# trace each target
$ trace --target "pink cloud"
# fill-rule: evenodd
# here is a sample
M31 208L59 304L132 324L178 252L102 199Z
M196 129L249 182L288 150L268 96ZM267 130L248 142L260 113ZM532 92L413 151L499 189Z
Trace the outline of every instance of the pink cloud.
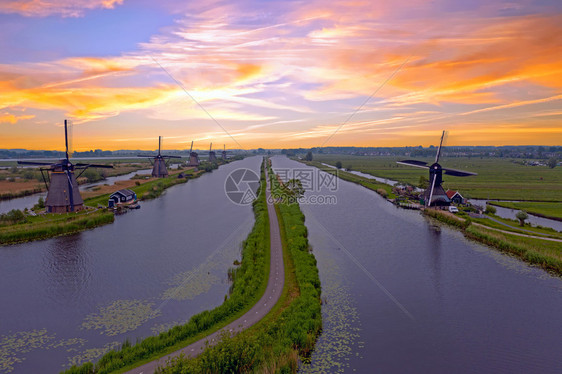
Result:
M52 15L60 15L64 17L80 17L84 15L85 11L99 8L112 9L117 5L121 5L124 0L67 0L61 1L31 0L5 0L0 3L0 13L14 13L30 17L44 17Z

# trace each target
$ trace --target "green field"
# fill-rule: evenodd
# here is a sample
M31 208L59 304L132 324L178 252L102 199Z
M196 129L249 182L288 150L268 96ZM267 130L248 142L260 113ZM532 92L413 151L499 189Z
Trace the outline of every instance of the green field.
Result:
M456 177L444 175L444 188L459 190L465 198L559 202L562 201L562 167L551 169L545 166L528 166L519 164L510 159L496 158L449 158L445 157L440 160L440 164L444 167L476 172L478 176L464 177ZM419 183L420 176L428 177L428 172L423 169L396 164L396 161L410 158L406 156L363 156L314 154L314 160L333 165L340 160L344 168L351 164L353 170L364 172L375 176L415 185ZM415 158L430 164L435 160L431 158Z
M523 210L529 213L541 216L562 219L562 202L551 202L553 203L545 202L493 202L493 205L497 205L503 207L514 209Z

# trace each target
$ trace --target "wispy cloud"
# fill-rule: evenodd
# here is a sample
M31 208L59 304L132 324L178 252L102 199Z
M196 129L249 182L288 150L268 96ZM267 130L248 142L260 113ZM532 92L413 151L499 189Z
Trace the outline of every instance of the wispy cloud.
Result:
M0 4L0 13L16 13L24 16L33 17L44 17L52 15L60 15L64 17L80 17L84 15L87 10L102 8L111 9L118 5L122 4L124 0L72 0L56 1L34 0L3 0Z
M384 133L388 142L415 142L442 127L461 132L487 114L489 132L480 132L499 141L500 132L491 130L510 123L515 127L514 111L525 106L527 122L533 126L520 127L513 134L538 128L551 129L544 123L561 114L554 110L562 94L562 10L542 7L540 2L505 8L492 4L438 5L427 0L411 1L406 9L389 0L373 2L345 0L296 2L247 0L236 3L215 0L202 2L163 1L161 6L172 11L177 20L137 46L118 55L78 56L0 65L0 110L7 113L14 108L28 108L39 122L44 113L72 116L77 123L119 123L124 115L133 115L149 123L186 124L186 131L201 139L220 135L206 121L205 116L153 61L151 56L164 67L233 134L255 142L246 146L302 142L302 146L317 145L339 125L346 113L351 113L410 55L410 61L358 115L338 133L330 144L371 143L376 146ZM65 17L86 16L89 9L112 8L117 12L122 0L47 2L38 1L0 3L0 11L32 16L60 15ZM99 132L99 138L113 136ZM562 141L562 137L553 137L550 141Z

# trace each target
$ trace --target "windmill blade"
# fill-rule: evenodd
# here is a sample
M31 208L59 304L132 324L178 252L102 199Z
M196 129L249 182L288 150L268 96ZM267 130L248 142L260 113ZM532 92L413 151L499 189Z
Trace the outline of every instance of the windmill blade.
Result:
M477 173L464 171L460 170L445 168L443 168L441 169L445 171L445 174L455 176L463 177L468 176L477 175Z
M434 176L431 188L430 193L428 204L428 206L431 206L431 203L434 190L435 184L437 177L435 174Z
M418 167L421 168L426 168L424 169L430 168L428 167L426 162L414 160L405 160L401 161L397 161L396 163L408 166Z
M53 165L56 163L50 162L44 162L26 161L17 161L18 164L31 165Z
M156 156L154 155L137 155L137 157L140 157L153 158Z
M193 143L194 143L192 140L190 150L190 155L193 149Z
M158 155L160 155L161 151L161 138L163 137L159 136L159 144L158 151Z
M70 174L70 170L67 169L66 172L68 181L69 197L70 203L70 207L71 211L74 211L74 203L73 188L72 179Z
M212 150L212 143L210 143L210 153Z
M163 158L183 158L180 156L164 155L163 155L160 156Z
M87 167L102 168L113 168L113 166L112 165L94 164L90 164L78 163L74 165L78 167L82 167L89 168Z
M443 142L445 135L445 130L443 130L440 142L439 148L438 148L435 160L435 163L438 163L440 155Z

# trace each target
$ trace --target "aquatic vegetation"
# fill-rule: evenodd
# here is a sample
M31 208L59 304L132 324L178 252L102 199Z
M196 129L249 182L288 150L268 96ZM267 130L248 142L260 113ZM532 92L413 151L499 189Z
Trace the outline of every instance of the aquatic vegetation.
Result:
M57 341L55 334L49 335L46 329L33 329L35 330L17 332L10 335L4 335L0 336L0 372L5 373L13 372L15 364L23 362L25 359L24 354L36 349L54 349L63 347L82 346L86 341L80 338L66 339ZM74 347L69 349L69 351L78 349Z
M151 357L157 357L162 354L181 347L188 341L197 335L211 330L219 325L235 319L238 315L250 309L265 291L269 260L269 224L264 190L265 188L264 178L262 173L261 191L258 199L253 203L255 219L254 227L243 244L241 265L233 270L234 277L230 295L223 304L209 311L202 312L194 316L184 325L175 326L169 330L161 333L157 336L151 336L139 341L133 345L123 345L120 350L112 350L101 357L95 365L90 362L67 370L66 373L86 373L95 371L97 373L108 373L120 369ZM85 322L92 328L102 328L104 325L99 315L94 315L92 319Z
M304 217L297 204L278 204L277 208L281 234L284 244L286 276L283 295L272 311L253 327L235 336L223 334L221 342L214 346L206 349L201 355L194 359L179 358L173 359L170 365L160 370L159 373L212 373L235 372L270 372L295 373L298 368L298 359L305 361L309 360L317 337L322 327L322 321L320 295L320 282L315 259L309 248ZM272 179L275 194L290 193L276 179Z
M306 364L299 367L299 372L307 374L326 373L343 373L349 366L349 359L355 346L359 347L359 316L353 300L339 275L337 264L331 261L322 280L323 303L322 307L323 329L310 360L310 364Z
M193 271L189 271L176 275L174 282L177 286L165 290L162 299L188 300L191 299L201 294L208 292L213 284L216 284L220 279L205 269L198 268Z
M201 294L208 292L212 285L219 283L222 280L212 272L219 268L223 268L229 264L233 256L233 252L239 250L235 246L229 245L208 257L204 263L200 264L197 268L177 274L175 275L170 284L175 286L164 291L162 299L189 300ZM229 274L233 273L235 269L230 269Z
M94 313L87 316L81 326L82 329L104 329L99 333L104 334L109 336L113 336L127 332L135 329L147 321L158 316L160 312L152 308L154 304L138 300L117 300L108 306L100 308L98 313Z
M89 361L93 361L109 351L117 348L121 346L121 343L116 341L107 343L102 347L96 348L90 348L83 351L79 354L68 358L68 362L67 366L76 366Z

